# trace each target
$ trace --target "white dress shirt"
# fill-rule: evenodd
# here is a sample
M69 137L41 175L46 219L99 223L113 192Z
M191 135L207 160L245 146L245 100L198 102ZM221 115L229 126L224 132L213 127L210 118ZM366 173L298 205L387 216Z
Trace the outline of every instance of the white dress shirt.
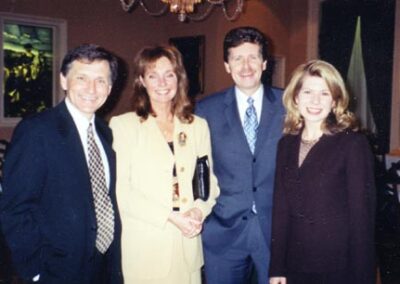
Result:
M110 172L108 160L103 145L98 136L94 122L95 118L95 114L90 121L72 104L68 98L65 99L67 108L72 117L75 124L76 125L85 154L87 164L89 164L88 150L87 137L87 132L90 122L93 125L94 137L96 143L100 151L101 157L103 164L105 172L106 183L109 190L110 184Z
M247 101L247 99L250 97L238 89L240 88L235 87L235 93L238 109L242 124L242 128L244 126L245 114L247 109L249 105ZM262 109L263 93L263 85L261 84L257 90L251 96L254 100L253 104L256 110L256 112L258 124L260 123L260 118Z

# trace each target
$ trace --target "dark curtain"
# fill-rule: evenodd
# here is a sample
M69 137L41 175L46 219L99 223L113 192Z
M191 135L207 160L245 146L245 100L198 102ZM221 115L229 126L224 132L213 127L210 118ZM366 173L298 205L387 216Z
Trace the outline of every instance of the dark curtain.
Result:
M346 78L351 56L355 33L358 13L358 4L351 1L334 0L330 1L326 1L321 4L321 12L319 42L319 57L324 60L329 62L335 66L344 78Z
M347 73L350 61L355 32L357 17L361 16L361 31L364 65L365 67L368 96L372 112L377 128L376 142L377 152L381 153L385 153L389 151L391 98L394 34L395 0L327 0L321 4L321 13L319 43L319 54L320 58L329 62L335 66L344 78L347 78Z
M372 112L377 128L377 145L380 152L385 153L389 152L390 134L391 104L392 90L393 54L394 40L395 4L395 0L376 0L374 1L368 1L363 5L361 17L361 34L363 50L363 56L368 94Z

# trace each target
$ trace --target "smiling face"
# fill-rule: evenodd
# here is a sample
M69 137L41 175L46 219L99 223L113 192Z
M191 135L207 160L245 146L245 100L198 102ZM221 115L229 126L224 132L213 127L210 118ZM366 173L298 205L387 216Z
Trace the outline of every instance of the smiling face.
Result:
M296 98L296 102L298 106L299 111L304 120L306 127L315 126L320 128L322 124L328 116L335 104L331 93L324 79L316 76L311 76L307 75L303 80L302 86Z
M161 57L152 64L147 67L144 75L139 78L142 84L146 89L148 95L152 106L159 105L164 105L166 104L171 105L172 101L175 96L177 92L178 79L174 71L173 65L169 59L165 57Z
M71 103L84 115L89 119L91 119L94 113L103 105L111 91L111 78L110 80L111 73L109 63L103 59L91 62L77 61L73 61L69 70L66 76L60 75L60 80L62 88L66 91L67 96Z
M262 73L266 68L267 61L263 60L259 44L246 42L238 46L230 48L229 51L228 62L224 62L226 71L230 74L236 85L241 91L250 96L258 89L261 84L261 79Z

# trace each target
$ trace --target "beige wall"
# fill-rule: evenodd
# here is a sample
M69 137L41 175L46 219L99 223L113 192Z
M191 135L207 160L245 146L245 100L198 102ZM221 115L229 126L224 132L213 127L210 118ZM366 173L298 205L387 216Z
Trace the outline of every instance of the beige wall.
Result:
M82 43L89 42L101 45L114 52L130 65L136 52L144 45L167 42L170 37L201 35L205 35L206 46L205 55L205 95L226 87L232 84L230 77L223 70L222 49L222 41L225 33L234 27L245 25L255 26L264 32L271 41L271 53L285 57L286 61L286 80L294 67L304 61L306 57L306 48L307 0L249 0L245 1L245 11L237 21L229 22L224 19L220 8L216 8L208 19L199 23L181 23L177 20L176 15L171 15L155 18L144 13L140 7L130 13L123 12L119 0L1 0L0 12L14 13L63 19L67 21L67 44L68 49ZM129 109L129 101L131 80L130 77L118 103L109 115L122 113ZM12 129L0 128L0 138L10 139Z

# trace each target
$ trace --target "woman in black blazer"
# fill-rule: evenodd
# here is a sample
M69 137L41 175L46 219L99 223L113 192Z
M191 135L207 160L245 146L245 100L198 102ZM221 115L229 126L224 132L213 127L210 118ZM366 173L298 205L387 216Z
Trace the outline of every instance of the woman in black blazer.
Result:
M323 61L315 60L299 66L296 70L284 94L283 100L287 113L285 120L284 135L278 146L272 228L270 276L270 284L296 284L301 283L314 284L364 284L375 283L374 239L374 219L375 199L373 165L373 160L369 145L365 137L357 131L356 122L353 114L347 110L349 97L340 74L333 66Z

